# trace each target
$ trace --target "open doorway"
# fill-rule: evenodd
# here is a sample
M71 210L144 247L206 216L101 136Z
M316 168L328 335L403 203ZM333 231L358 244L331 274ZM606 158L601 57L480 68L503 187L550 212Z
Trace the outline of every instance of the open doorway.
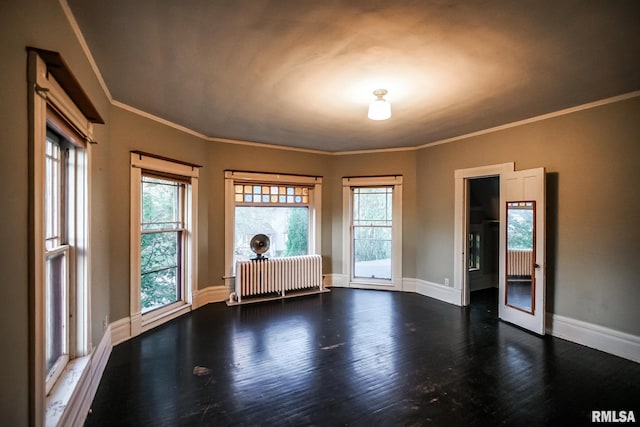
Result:
M481 304L482 306L495 307L493 311L497 318L497 307L499 291L499 248L500 222L500 176L488 176L468 179L467 225L466 250L466 265L471 305Z
M476 178L498 177L499 183L498 207L499 212L498 265L498 318L541 335L545 334L545 229L544 225L545 203L545 171L543 167L518 171L514 171L514 162L455 170L454 205L454 275L453 292L460 292L460 306L468 306L471 302L471 290L469 274L469 262L470 258L468 253L470 217L470 182ZM530 273L523 276L531 277L532 283L531 288L530 305L524 305L519 301L511 300L509 286L512 280L521 279L520 269L513 272L506 262L518 261L518 257L508 257L507 246L512 236L518 236L506 228L516 227L509 218L524 220L523 213L519 211L517 215L506 216L512 205L514 209L532 210L533 223L528 228L533 240L534 255L526 259ZM521 246L514 243L513 250L522 250Z

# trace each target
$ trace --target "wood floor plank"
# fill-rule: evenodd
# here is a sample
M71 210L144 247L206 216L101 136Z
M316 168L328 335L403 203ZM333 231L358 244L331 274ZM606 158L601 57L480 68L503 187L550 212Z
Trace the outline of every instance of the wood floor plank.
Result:
M113 348L85 426L169 426L272 425L276 426L391 425L590 425L592 410L632 410L640 419L640 364L552 337L539 337L497 320L497 295L491 290L472 294L472 307L460 308L415 294L334 288L331 293L229 308L224 303L210 304Z

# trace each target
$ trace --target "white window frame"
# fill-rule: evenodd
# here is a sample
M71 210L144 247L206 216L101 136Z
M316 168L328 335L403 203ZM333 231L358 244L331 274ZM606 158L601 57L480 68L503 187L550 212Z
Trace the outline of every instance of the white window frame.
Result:
M393 290L402 290L402 176L380 176L376 177L346 177L342 179L343 193L343 269L348 281L348 287ZM392 204L392 252L391 279L353 278L353 188L380 187L393 187Z
M62 353L46 375L45 390L48 395L51 390L64 371L70 359L72 350L71 339L77 326L72 322L74 312L73 305L75 298L74 286L78 284L71 270L75 264L73 258L76 253L75 246L78 242L72 241L72 234L70 229L77 213L77 208L81 206L72 199L75 188L73 180L75 169L69 165L69 157L66 153L65 143L66 139L62 132L55 132L55 138L50 138L47 131L45 148L50 139L58 147L59 153L57 173L55 173L55 179L58 190L55 206L45 206L45 221L48 207L53 207L56 225L52 225L56 232L56 245L52 248L45 248L45 324L50 297L47 293L48 260L61 257L63 266L63 283L61 308L62 314L62 334ZM45 357L47 352L48 343L47 339L49 332L48 327L45 333ZM44 180L47 187L49 175L48 173ZM48 168L45 164L45 173Z
M32 184L30 189L32 198L31 251L31 267L33 275L31 279L30 294L31 315L30 330L32 345L30 370L30 417L32 425L56 424L64 414L64 410L47 411L50 402L57 402L65 408L68 396L72 394L85 371L91 350L90 293L91 287L89 270L91 270L89 205L91 207L91 156L93 137L93 125L62 87L48 71L46 63L36 50L28 50L28 66L31 161ZM66 207L70 215L68 239L69 294L68 307L68 356L56 369L55 375L47 379L46 366L46 261L45 230L46 138L48 126L52 127L65 138L76 142L77 165L71 171L73 182L73 195ZM51 110L74 132L56 128Z
M308 209L309 207L309 239L308 246L309 254L321 254L321 213L322 191L322 177L268 173L237 171L225 171L225 264L226 274L224 278L226 286L232 289L233 285L232 281L235 273L234 257L235 227L235 206L236 208L234 185L242 183L269 183L283 185L302 185L310 187Z
M136 336L192 310L192 293L197 287L197 227L199 167L184 163L137 152L130 152L130 195L131 199L130 236L130 309L131 337ZM162 174L179 177L185 180L184 199L184 241L182 265L183 277L180 301L143 313L141 309L141 256L140 252L141 238L141 208L142 180L143 172Z

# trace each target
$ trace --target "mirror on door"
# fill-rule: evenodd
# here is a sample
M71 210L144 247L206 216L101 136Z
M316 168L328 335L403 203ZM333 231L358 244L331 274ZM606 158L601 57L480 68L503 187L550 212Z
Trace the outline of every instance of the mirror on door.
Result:
M528 313L534 314L535 306L534 302L535 280L535 219L536 215L535 208L535 201L519 201L515 202L507 202L506 263L506 281L505 304Z

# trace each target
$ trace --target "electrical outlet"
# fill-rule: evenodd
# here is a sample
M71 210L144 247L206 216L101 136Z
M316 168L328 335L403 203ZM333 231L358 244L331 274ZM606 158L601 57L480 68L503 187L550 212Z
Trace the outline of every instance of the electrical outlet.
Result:
M107 314L103 320L103 331L106 330L109 324L109 317Z
M445 286L449 286L449 278L445 278L444 280L444 284Z

